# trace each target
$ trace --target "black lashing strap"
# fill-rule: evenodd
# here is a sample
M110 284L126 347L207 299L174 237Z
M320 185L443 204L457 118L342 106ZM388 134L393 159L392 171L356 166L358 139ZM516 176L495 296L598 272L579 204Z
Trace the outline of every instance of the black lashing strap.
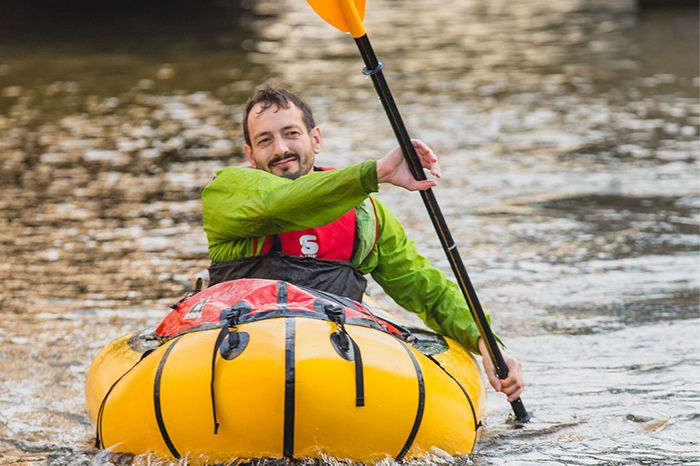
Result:
M221 329L216 338L212 354L211 367L210 392L214 429L214 434L217 436L220 424L218 420L216 405L215 386L216 362L220 352L222 358L229 360L233 359L242 353L249 341L249 334L246 332L238 332L238 323L241 316L251 310L251 305L245 301L240 301L232 307L222 310L220 315Z
M481 422L478 420L476 412L475 407L471 398L466 390L456 377L455 377L440 364L440 363L433 355L425 355L438 366L449 377L456 383L466 398L469 404L476 432L482 426ZM476 443L476 436L475 441Z
M294 429L295 423L295 342L296 336L295 319L288 317L285 320L285 381L284 404L284 419L283 442L283 456L289 459L293 458L294 452L294 439L295 433Z
M404 348L408 354L414 367L418 384L419 393L417 410L413 425L408 437L403 447L394 460L398 462L402 460L408 452L414 441L420 427L424 413L425 403L425 383L422 369L419 362L416 357L407 345L402 340L397 340Z
M105 447L103 439L102 427L103 423L104 412L108 398L118 383L140 363L143 359L154 351L154 349L149 349L143 353L137 362L133 365L118 378L113 383L108 390L103 398L99 408L96 423L95 448L103 448Z
M364 382L362 358L361 357L360 349L358 345L355 340L348 336L353 347L353 353L355 364L355 374L356 396L356 407L361 407L365 406Z
M222 342L228 332L229 327L227 322L225 322L217 336L212 353L210 386L210 392L214 429L214 435L218 434L219 425L216 408L215 385L215 371L218 352Z
M349 335L345 327L345 312L343 306L329 302L318 301L315 305L321 307L331 321L337 324L338 330L331 335L331 342L337 353L346 360L354 361L355 375L356 398L355 403L356 407L365 407L364 381L362 357L359 346L355 340ZM352 354L350 351L352 346Z
M294 318L288 317L285 320L285 377L284 400L283 452L283 456L288 459L292 459L294 455L295 421L295 406L296 362L295 353L296 331L296 323ZM279 310L286 310L288 307L288 294L287 283L283 281L277 281L277 302Z
M166 362L173 349L179 340L177 337L170 345L165 352L158 366L155 377L154 386L154 403L156 420L162 437L172 456L177 459L181 457L174 445L168 433L164 422L161 404L161 397L160 390L162 379L162 373Z
M277 281L277 300L278 308L286 310L288 307L288 293L287 282L279 280L281 281Z

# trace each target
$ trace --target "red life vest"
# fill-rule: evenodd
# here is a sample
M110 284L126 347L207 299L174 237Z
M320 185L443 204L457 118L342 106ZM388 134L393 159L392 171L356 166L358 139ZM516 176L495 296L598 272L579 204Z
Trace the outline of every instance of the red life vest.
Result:
M282 233L277 235L279 239L281 252L290 256L307 257L326 260L336 260L351 261L356 233L356 218L355 209L352 209L338 219L326 225L303 230ZM265 254L273 250L274 237L270 236L265 238L260 254ZM253 249L258 249L256 244Z
M260 253L258 239L253 240L253 256L222 263L212 263L209 268L210 284L215 284L230 280L245 278L260 278L283 281L328 292L360 301L368 283L361 273L353 266L352 261L357 234L356 229L357 220L355 209L352 209L334 221L325 225L298 231L285 232L265 237Z
M334 221L325 225L303 230L293 231L278 234L280 245L279 251L290 256L309 257L317 259L351 261L355 242L356 230L356 216L355 209L352 209ZM274 236L269 236L265 238L260 254L265 254L274 249ZM327 167L317 167L322 171L328 171L334 169ZM253 248L257 252L257 240Z

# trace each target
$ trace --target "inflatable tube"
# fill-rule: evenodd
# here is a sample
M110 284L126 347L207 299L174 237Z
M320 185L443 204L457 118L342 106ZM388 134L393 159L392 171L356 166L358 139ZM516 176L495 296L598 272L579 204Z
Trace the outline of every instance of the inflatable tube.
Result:
M437 451L455 455L470 454L478 437L486 394L475 359L455 342L427 332L412 332L372 313L360 303L270 280L240 280L216 285L183 300L154 333L124 336L107 345L95 358L88 373L86 395L88 412L96 427L99 446L121 452L139 453L154 452L164 457L189 457L195 461L214 462L242 458L307 458L325 455L369 464L390 457L398 459L417 457Z

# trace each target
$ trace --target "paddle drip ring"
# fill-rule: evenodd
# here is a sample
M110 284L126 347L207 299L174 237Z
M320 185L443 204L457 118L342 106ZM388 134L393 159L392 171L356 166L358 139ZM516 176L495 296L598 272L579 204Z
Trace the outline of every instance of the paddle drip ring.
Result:
M382 61L378 61L377 65L374 69L370 70L366 67L363 68L362 73L363 75L367 76L371 76L378 73L383 70L384 66L384 64Z

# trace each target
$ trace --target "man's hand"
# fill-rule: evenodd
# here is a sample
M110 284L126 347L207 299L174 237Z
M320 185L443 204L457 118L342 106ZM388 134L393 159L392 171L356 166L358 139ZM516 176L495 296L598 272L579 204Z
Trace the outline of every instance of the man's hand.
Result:
M437 185L436 180L428 180L418 181L414 178L399 146L396 146L377 162L377 175L379 183L389 183L406 189L410 191L426 190ZM420 160L422 167L428 170L435 178L440 178L440 170L438 165L437 158L430 147L420 140L413 139L412 143Z
M507 379L502 379L498 378L494 365L491 359L484 341L480 338L478 341L479 350L482 356L483 366L490 383L494 389L507 395L509 402L515 401L521 394L525 386L522 374L521 363L514 357L509 355L505 350L501 350L504 359L509 369Z

